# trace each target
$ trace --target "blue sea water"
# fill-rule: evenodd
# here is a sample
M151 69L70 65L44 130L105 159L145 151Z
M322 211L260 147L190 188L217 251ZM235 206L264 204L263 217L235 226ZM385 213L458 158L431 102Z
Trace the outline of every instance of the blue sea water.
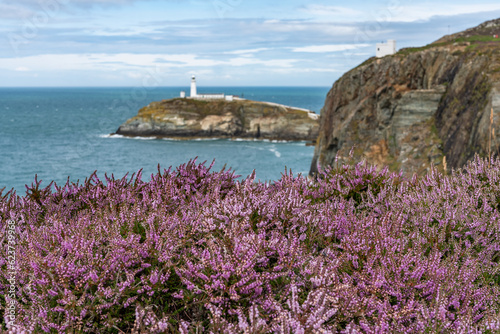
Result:
M143 168L143 180L148 180L151 174L156 172L159 163L162 168L175 167L198 156L198 163L207 160L207 166L215 159L214 170L219 170L225 165L244 177L256 170L256 178L265 181L278 180L286 167L296 173L308 174L314 148L302 142L278 142L217 140L187 141L109 136L127 119L136 115L139 109L153 101L177 97L180 90L189 90L184 87L158 88L0 88L0 188L15 189L19 195L25 195L25 184L32 184L36 173L43 186L53 180L62 186L69 176L71 181L83 180L96 170L100 178L106 173L119 178ZM329 88L325 87L211 87L199 89L199 93L213 93L222 92L241 96L252 100L273 102L312 110L319 113Z

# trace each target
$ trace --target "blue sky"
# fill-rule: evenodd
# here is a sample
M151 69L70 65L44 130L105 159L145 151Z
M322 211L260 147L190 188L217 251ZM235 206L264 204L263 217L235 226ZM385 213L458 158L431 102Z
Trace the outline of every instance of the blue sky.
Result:
M457 32L491 19L500 17L500 1L479 1L473 5L470 1L425 1L403 0L370 1L274 0L86 0L0 0L0 30L3 40L0 44L0 86L187 86L192 73L197 75L199 85L212 86L329 86L346 71L374 55L375 43L389 39L397 39L398 48L425 45L451 32Z

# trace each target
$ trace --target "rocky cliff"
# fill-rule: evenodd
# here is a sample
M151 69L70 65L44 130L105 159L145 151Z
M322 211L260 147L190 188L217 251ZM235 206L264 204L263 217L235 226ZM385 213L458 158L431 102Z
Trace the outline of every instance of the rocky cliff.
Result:
M200 138L247 138L281 140L298 140L313 141L318 137L319 123L319 116L311 111L289 107L277 104L238 99L233 101L187 99L179 98L152 103L141 109L137 115L120 126L116 133L128 136L143 136L172 137L185 139Z
M397 54L378 59L372 58L344 75L335 83L328 94L321 113L320 130L311 167L311 174L316 173L318 164L322 166L334 164L337 154L341 157L354 147L354 158L381 166L387 165L393 170L402 169L406 172L424 174L432 164L442 167L445 156L448 170L462 166L477 153L486 157L490 148L490 110L493 109L492 129L499 129L500 122L500 39L493 36L500 33L500 18L454 35L447 36L425 47L401 49ZM493 136L490 149L497 153L499 141Z

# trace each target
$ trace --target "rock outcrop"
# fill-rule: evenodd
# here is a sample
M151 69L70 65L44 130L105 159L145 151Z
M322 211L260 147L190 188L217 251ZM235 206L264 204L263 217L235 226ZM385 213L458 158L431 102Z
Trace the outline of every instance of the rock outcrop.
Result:
M157 102L153 102L139 111L138 115L130 119L120 126L116 133L127 136L145 136L168 137L185 139L202 138L247 138L298 141L313 141L318 137L319 123L319 115L311 111L289 107L277 104L239 99L234 101L216 100L205 100L178 98Z
M403 169L407 173L425 174L431 164L442 165L445 156L448 170L462 166L477 153L486 157L489 151L498 152L500 140L493 138L490 145L490 127L498 131L500 124L500 39L493 36L500 33L500 18L458 34L447 36L425 47L402 49L397 54L378 59L372 58L344 75L336 82L328 94L321 113L320 130L311 167L311 176L317 171L317 166L333 165L338 154L340 158L354 147L354 158L358 161L363 160L381 166L387 165L393 170ZM490 109L493 109L493 120L490 126Z

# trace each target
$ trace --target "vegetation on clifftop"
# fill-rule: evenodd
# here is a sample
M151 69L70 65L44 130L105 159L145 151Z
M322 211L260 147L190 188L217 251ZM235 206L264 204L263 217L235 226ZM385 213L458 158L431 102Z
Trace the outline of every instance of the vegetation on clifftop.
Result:
M465 52L473 54L481 54L487 50L495 49L500 47L500 38L494 37L494 34L499 35L500 33L500 22L499 25L496 29L478 27L468 31L446 36L432 43L419 47L409 47L400 49L396 54L396 56L407 56L414 53L438 48L447 47L456 55L461 55ZM368 59L357 67L360 67L369 64L378 59L373 57Z

